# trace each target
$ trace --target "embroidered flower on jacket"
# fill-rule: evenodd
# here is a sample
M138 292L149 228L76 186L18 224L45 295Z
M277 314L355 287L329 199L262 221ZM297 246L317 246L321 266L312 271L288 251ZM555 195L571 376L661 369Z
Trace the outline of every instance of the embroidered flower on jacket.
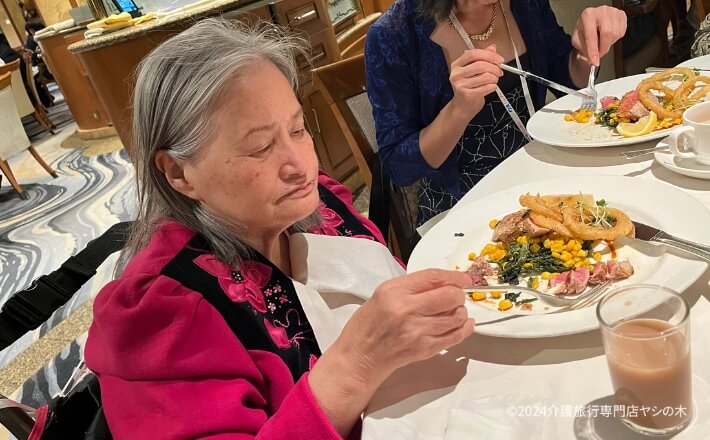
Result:
M360 234L352 235L352 231L346 229L341 233L337 228L344 225L345 222L341 216L333 210L325 206L324 202L321 200L318 207L318 211L322 220L322 224L312 226L308 231L309 233L332 236L342 236L344 235L351 236L355 238L363 238L371 240L375 239L368 235L362 235Z
M312 329L309 328L307 321L302 321L299 312L294 309L290 309L285 315L285 323L278 320L272 322L265 318L263 322L266 329L274 343L278 348L285 349L289 348L293 345L299 347L301 341L313 339L307 338L305 334L312 334ZM290 328L295 334L291 337L289 337L286 330Z
M243 261L240 273L241 277L234 277L231 270L228 266L216 259L213 255L202 254L193 261L201 268L212 275L217 277L220 286L227 295L235 302L248 302L254 310L262 313L266 313L266 306L264 297L262 290L266 285L270 279L272 270L269 266L253 261ZM235 278L243 278L243 281L236 281Z
M275 344L278 348L285 349L290 347L291 343L286 332L285 328L281 326L277 326L271 323L268 319L264 319L264 324L268 333Z

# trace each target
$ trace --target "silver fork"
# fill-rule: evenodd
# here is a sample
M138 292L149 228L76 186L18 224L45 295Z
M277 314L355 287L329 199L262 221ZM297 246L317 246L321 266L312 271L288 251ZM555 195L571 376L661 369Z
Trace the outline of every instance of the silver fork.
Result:
M604 282L573 298L567 298L563 296L543 292L539 290L521 286L508 285L488 286L473 287L465 289L466 293L498 291L504 292L517 291L525 292L534 296L543 302L555 307L563 307L567 310L577 309L588 305L597 298L599 294L604 292L605 288L608 287L611 281Z
M588 82L588 86L581 92L588 96L582 100L581 109L591 111L595 111L597 107L597 92L595 88L594 84L596 77L596 66L592 65L590 70Z
M620 153L626 158L633 158L651 154L657 151L667 150L669 146L665 145L661 145L663 146L658 146L651 148L630 151Z

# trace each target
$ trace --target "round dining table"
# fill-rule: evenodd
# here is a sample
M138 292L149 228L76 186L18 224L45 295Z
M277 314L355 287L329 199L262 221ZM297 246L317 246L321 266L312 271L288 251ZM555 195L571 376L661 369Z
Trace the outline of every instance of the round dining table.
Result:
M571 335L539 338L513 338L487 336L475 333L462 343L431 359L408 366L395 372L379 390L366 411L363 423L364 439L585 439L647 439L629 429L619 419L629 409L616 406L599 329ZM555 177L569 177L570 181L598 176L628 176L641 182L661 182L693 196L710 211L710 181L680 175L656 163L653 153L627 160L621 153L656 146L657 141L618 147L588 148L555 147L533 141L512 155L486 176L451 209L450 213L475 205L478 199L510 187ZM706 266L704 274L682 293L691 306L691 350L693 375L694 415L691 424L673 439L708 439L710 434L710 272ZM709 58L689 62L710 64ZM704 244L710 244L710 225ZM663 199L645 202L663 203Z

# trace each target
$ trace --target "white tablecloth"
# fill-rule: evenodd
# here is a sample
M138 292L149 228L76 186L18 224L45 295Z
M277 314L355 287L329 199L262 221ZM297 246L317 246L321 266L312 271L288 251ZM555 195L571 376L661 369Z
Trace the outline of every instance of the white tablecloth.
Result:
M425 362L410 366L393 374L373 399L364 421L363 439L401 439L628 439L641 438L606 413L613 404L612 390L599 331L568 336L536 339L508 339L474 335L447 353ZM694 196L710 209L710 180L699 180L675 174L654 162L652 155L630 160L624 159L619 153L652 146L656 143L610 148L557 148L533 142L505 161L479 183L452 210L507 187L558 176L599 175L622 175L666 182ZM691 305L692 350L696 415L690 427L674 438L710 439L710 270L706 273L683 294Z

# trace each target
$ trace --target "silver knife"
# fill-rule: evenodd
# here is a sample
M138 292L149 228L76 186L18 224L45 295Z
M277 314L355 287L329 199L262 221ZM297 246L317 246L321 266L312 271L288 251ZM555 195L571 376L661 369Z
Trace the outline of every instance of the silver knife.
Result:
M516 68L505 64L500 64L501 69L523 77L540 83L546 86L563 92L567 94L577 96L583 98L589 98L592 97L580 91L572 89L539 76Z
M645 70L646 73L654 73L664 71L669 69L670 68L652 67L647 67ZM710 71L710 69L705 69L693 67L688 66L691 70L707 72Z
M635 227L635 237L644 241L657 242L686 252L694 255L700 258L710 262L710 246L675 237L663 231L636 221L632 221Z

